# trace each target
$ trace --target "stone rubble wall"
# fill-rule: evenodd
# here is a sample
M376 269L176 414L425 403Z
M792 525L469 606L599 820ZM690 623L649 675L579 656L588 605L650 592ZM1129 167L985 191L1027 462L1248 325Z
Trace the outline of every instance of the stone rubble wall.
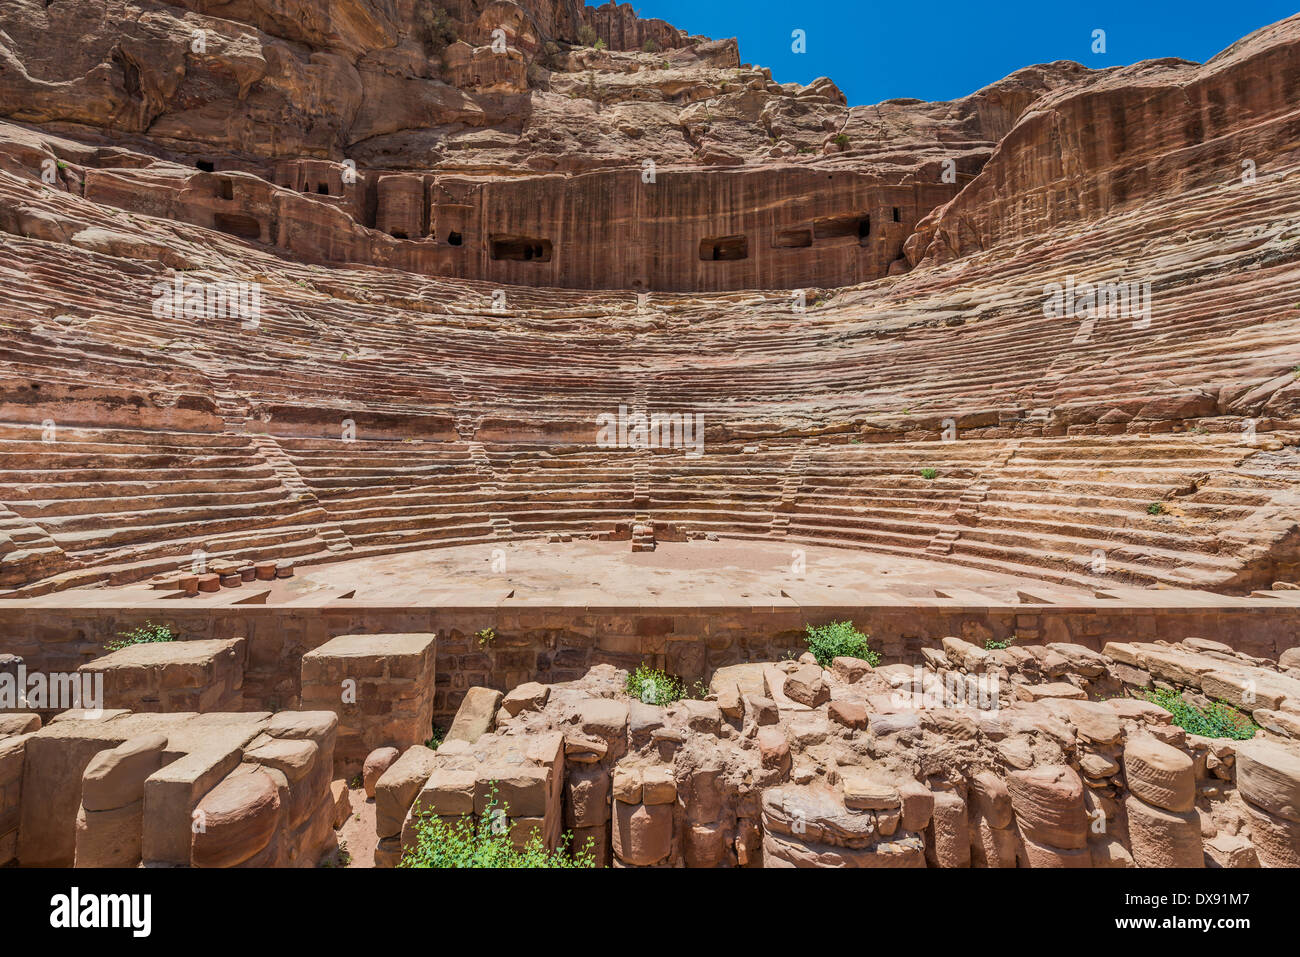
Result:
M1276 661L1259 659L1208 640L1108 644L1106 654L1069 642L992 650L949 636L918 665L872 665L843 657L824 670L808 653L795 660L733 665L714 672L707 697L658 708L626 696L623 670L598 664L576 681L522 685L502 698L472 698L480 737L410 750L378 780L383 810L377 866L393 866L413 842L420 813L451 817L483 813L481 797L496 779L520 802L514 829L541 828L551 847L560 816L576 847L594 844L597 861L618 867L729 866L800 867L1300 867L1300 698L1300 658L1291 650ZM1205 705L1207 684L1217 701L1221 687L1263 726L1250 740L1200 737L1172 724L1172 714L1140 695L1155 688L1179 691L1192 704ZM491 731L483 720L484 702L497 705ZM554 773L564 780L557 797Z

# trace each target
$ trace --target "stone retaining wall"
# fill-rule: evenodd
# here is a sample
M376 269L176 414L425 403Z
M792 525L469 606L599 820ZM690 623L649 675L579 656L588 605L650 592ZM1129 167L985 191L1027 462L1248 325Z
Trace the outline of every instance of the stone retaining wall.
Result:
M486 686L505 691L527 681L557 682L578 679L595 663L627 668L646 660L689 681L706 680L717 667L748 661L773 660L804 649L803 626L847 618L872 636L872 645L889 662L920 663L923 649L937 647L943 636L959 636L977 644L1018 635L1020 645L1061 640L1099 651L1109 641L1179 641L1192 635L1222 642L1251 655L1276 659L1283 650L1300 644L1300 604L1269 597L1248 599L1193 593L1188 605L1162 607L1168 593L1153 589L1150 601L1100 599L1090 605L1038 604L973 606L943 599L900 599L894 604L802 606L790 600L759 606L722 605L589 607L502 602L476 607L387 606L321 597L315 605L206 607L169 601L115 605L108 597L73 608L65 595L0 602L0 651L23 656L28 671L71 671L103 653L103 645L121 631L148 621L166 622L187 639L247 638L243 707L270 710L299 707L301 656L339 635L374 633L429 633L437 635L435 720L446 725L469 687ZM474 636L489 627L497 636L484 645Z

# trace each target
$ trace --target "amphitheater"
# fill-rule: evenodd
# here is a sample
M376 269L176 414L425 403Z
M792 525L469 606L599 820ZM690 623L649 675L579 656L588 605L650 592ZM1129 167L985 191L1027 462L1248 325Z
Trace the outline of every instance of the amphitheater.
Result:
M1173 58L1095 71L1067 61L1028 67L961 100L849 106L832 80L780 84L724 41L576 0L9 0L0 11L0 867L394 867L416 859L424 823L507 812L508 837L617 867L1300 867L1300 15L1259 30L1202 65ZM813 655L804 630L842 620L869 636L870 655ZM1180 716L1221 708L1254 733L1200 734ZM637 668L655 669L685 693L671 701L629 692ZM114 644L159 625L170 640ZM58 683L103 693L57 701Z

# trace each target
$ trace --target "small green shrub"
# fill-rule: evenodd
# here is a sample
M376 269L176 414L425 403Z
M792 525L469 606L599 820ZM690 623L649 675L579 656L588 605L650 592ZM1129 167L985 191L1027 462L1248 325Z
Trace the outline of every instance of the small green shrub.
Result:
M924 479L931 480L937 476L937 469L930 467L922 469L920 473Z
M986 639L984 646L985 650L1006 650L1016 640L1016 636L1010 638L1005 640Z
M1259 728L1246 715L1224 702L1214 702L1204 711L1187 702L1178 691L1157 689L1145 693L1145 699L1170 712L1173 716L1173 723L1191 733L1207 737L1245 740L1252 737Z
M547 850L539 830L534 830L522 850L517 850L511 842L508 827L502 827L509 806L503 803L497 810L497 789L494 782L490 790L490 799L477 823L468 814L453 821L445 821L433 812L417 809L416 844L402 856L398 866L404 868L525 868L574 869L595 867L592 840L571 856L562 850ZM561 845L567 845L573 838L567 831L561 838Z
M1152 502L1147 507L1147 512L1152 515L1156 516L1164 514L1166 510L1164 504L1160 502Z
M481 648L486 649L497 637L493 628L486 628L478 631L475 636Z
M447 11L441 7L432 5L417 8L418 28L415 35L420 39L427 55L433 58L441 55L445 48L457 40L455 25Z
M332 868L346 868L350 866L352 862L352 858L345 840L339 839L337 851L326 858L318 865L321 868L331 869Z
M849 147L850 139L846 133L841 132L834 137L833 141L841 150L845 150Z
M602 51L606 49L607 45L603 39L597 39L593 45L593 48L598 51Z
M424 743L426 747L432 750L437 750L443 742L446 731L437 725L433 725L430 737Z
M597 39L597 35L592 27L585 24L578 29L577 37L580 44L586 46L593 46Z
M879 654L868 647L869 636L857 630L852 623L845 621L818 626L806 625L806 640L811 652L822 667L829 667L835 657L851 657L865 660L874 667L878 665L881 659Z
M111 652L138 644L149 643L169 642L177 640L177 636L168 625L155 625L149 620L143 625L125 632L118 633L118 638L105 644L106 651Z
M643 662L634 671L629 673L625 682L625 691L631 696L647 704L665 706L686 697L686 690L679 678L666 674L663 670L651 668Z
M645 41L642 48L643 52L652 54L659 52L659 46L654 39L650 38Z

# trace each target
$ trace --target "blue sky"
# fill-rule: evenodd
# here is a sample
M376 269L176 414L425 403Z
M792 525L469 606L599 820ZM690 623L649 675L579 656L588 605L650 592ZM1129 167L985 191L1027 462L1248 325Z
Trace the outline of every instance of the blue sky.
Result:
M994 0L990 2L930 0L908 3L859 0L631 0L642 17L659 17L690 33L739 39L742 61L770 68L776 81L806 83L823 74L833 78L854 106L899 97L944 101L964 96L1026 65L1070 58L1091 67L1115 66L1158 57L1177 57L1203 62L1249 32L1298 12L1297 0L1133 0L1076 4L1065 0ZM806 31L807 51L799 55L791 51L791 32L797 28ZM1106 54L1091 53L1094 29L1106 31Z

